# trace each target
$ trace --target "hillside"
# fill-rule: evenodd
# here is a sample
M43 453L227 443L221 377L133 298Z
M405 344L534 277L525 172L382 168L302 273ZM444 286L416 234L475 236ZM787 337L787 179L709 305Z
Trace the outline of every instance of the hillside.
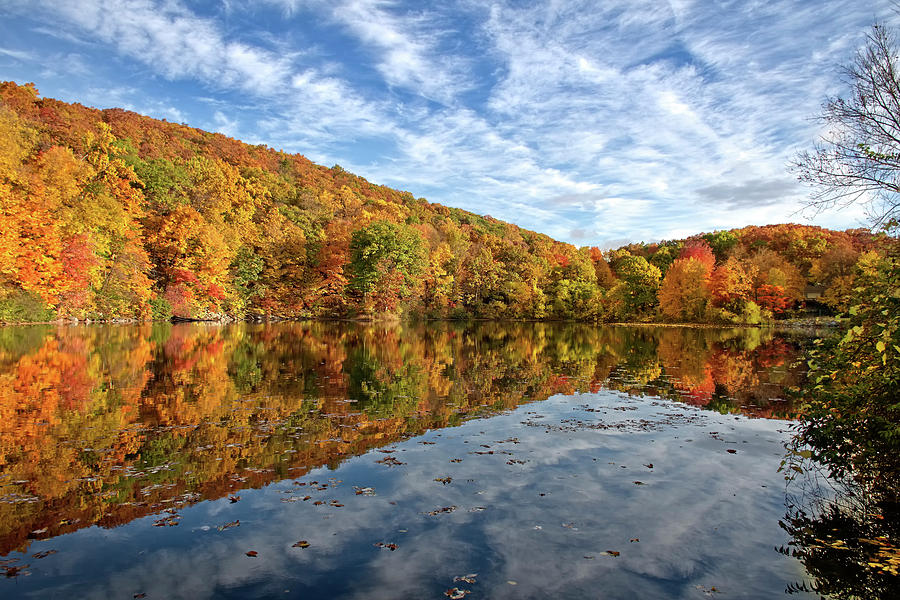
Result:
M807 285L821 285L826 303L839 310L872 251L888 241L863 231L839 232L793 225L747 228L654 245L633 245L603 255L597 248L578 248L497 220L437 204L369 182L338 167L317 166L303 156L245 144L225 136L116 109L100 110L40 97L34 86L0 83L0 321L228 316L335 317L402 313L441 318L461 317L601 320L642 319L750 321L802 305Z
M763 226L752 226L696 235L686 239L649 244L632 244L607 253L607 258L614 272L631 285L632 295L624 294L619 301L632 308L632 314L652 314L663 320L754 323L766 318L785 316L810 304L820 312L842 313L849 308L858 286L877 276L884 254L897 240L883 233L873 234L864 228L836 231L810 225L780 224Z

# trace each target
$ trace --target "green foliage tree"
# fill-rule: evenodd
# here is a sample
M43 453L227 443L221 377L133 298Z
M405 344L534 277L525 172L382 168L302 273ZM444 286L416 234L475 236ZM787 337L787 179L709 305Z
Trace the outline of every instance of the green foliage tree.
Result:
M351 291L363 295L365 305L371 297L375 310L387 310L396 306L398 301L407 298L417 284L415 278L425 265L425 259L423 241L420 234L409 226L383 221L376 221L352 234L350 245L351 258L350 263L351 278L347 286Z
M625 256L616 262L616 272L624 284L623 295L626 310L631 314L639 314L649 310L657 303L657 293L661 276L661 272L659 268L649 263L643 256Z
M659 248L651 257L649 261L650 263L660 269L661 275L665 276L669 269L675 261L677 254L677 249L671 246L666 245Z
M811 386L798 392L805 401L789 457L793 469L801 472L810 465L798 459L811 459L824 466L831 478L845 485L842 494L807 513L801 510L787 516L794 544L802 548L798 555L818 577L817 590L836 598L895 597L900 552L897 507L900 502L900 286L900 246L892 239L885 256L863 260L853 284L853 297L838 300L850 304L848 329L840 340L818 341L819 347L809 355ZM867 203L873 222L895 231L900 203L900 66L895 32L877 24L852 64L843 71L852 88L850 97L830 99L821 118L829 126L827 135L812 151L799 154L795 166L801 180L814 185L813 206L820 208L860 201ZM859 499L859 510L845 510L846 498ZM815 536L818 531L828 531L822 539Z
M703 235L702 238L708 243L715 255L717 262L723 262L729 257L730 253L738 243L739 239L736 234L730 231L719 231Z
M849 310L851 325L840 341L821 342L820 347L809 359L814 384L806 398L803 424L796 443L814 447L814 456L829 466L834 475L843 476L849 472L883 477L889 473L900 473L900 404L897 393L900 388L900 266L900 253L895 251L890 256L882 258L868 272L861 276L855 303ZM900 486L895 478L884 481L892 485L900 498Z

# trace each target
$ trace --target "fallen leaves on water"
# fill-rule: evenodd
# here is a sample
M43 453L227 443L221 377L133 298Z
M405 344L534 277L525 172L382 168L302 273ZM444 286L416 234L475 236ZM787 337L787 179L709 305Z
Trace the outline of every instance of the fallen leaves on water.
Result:
M611 556L613 557L617 557L621 554L620 553L619 551L608 550L606 551L601 553L601 555Z
M308 541L304 540L300 540L292 545L292 547L297 547L305 549L306 548L310 547L310 543Z
M344 504L340 503L336 500L331 500L329 504L330 506L335 507L344 507Z
M324 502L322 501L318 501L318 500L312 503L317 506L324 504Z
M374 496L376 495L374 488L370 487L360 487L354 486L355 495Z
M446 485L452 482L452 477L450 476L445 476L447 477L439 478L435 478L434 481L439 482L445 485Z
M640 481L634 481L633 483L636 485L645 485L644 482Z
M4 573L7 578L13 578L17 577L21 575L28 575L31 573L25 570L29 565L25 564L20 566L4 566L0 568L4 569L5 573Z
M464 582L468 584L476 584L477 573L472 573L462 576L458 576L454 577L453 582Z
M737 452L737 450L733 449L727 449L727 452L731 454L736 454Z
M509 459L506 464L510 465L519 464L524 464L527 462L523 460L513 459Z
M53 549L45 551L39 552L32 554L32 558L39 559L41 559L51 555L57 553L57 550Z
M241 496L239 495L235 495L233 496L229 496L229 499L231 503L235 503L239 501L241 498Z
M153 526L157 527L174 526L179 525L178 520L181 517L177 515L169 515L171 516L164 517L154 521Z
M249 557L257 557L259 552L255 551L250 550L252 551L247 551L246 554Z
M462 590L455 587L448 589L443 594L452 600L459 600L463 599L466 595L472 593L468 590Z
M223 525L218 526L217 528L219 531L223 531L230 528L240 526L240 522L239 520L235 520L235 521L227 523Z
M391 551L395 551L399 546L395 543L387 543L379 542L372 545L381 549L386 549Z
M426 441L420 441L419 444L426 445L434 445L435 443L436 442Z
M695 588L703 592L705 596L710 596L714 594L721 593L721 591L714 586L713 586L708 589L701 585L697 585Z
M459 463L463 461L463 459L459 458L453 458L455 459L450 459L450 462L453 463Z
M398 466L406 464L406 463L400 461L392 456L388 456L383 459L374 461L379 464L384 464L388 466Z
M442 513L448 513L453 512L458 508L455 505L446 507L436 509L427 513L430 516L435 516Z
M654 467L655 466L651 463L647 463L649 464L645 464L644 466L650 469L653 469Z
M146 598L148 594L144 593L137 593L133 595L134 600L135 599L139 599Z
M631 538L629 541L632 543L638 542L640 541L639 538Z

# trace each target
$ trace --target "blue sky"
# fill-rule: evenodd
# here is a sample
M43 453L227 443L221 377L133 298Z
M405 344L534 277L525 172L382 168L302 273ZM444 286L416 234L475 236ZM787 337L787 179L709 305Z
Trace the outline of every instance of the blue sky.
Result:
M786 170L789 159L823 133L814 117L826 96L845 92L837 67L848 62L876 19L894 19L890 0L731 1L691 0L535 1L443 0L438 3L370 0L226 0L219 2L135 0L0 0L0 80L33 81L43 95L103 108L121 107L304 155L326 166L338 164L375 182L407 190L417 196L506 220L578 245L614 246L629 241L653 241L737 226L785 222L809 223L842 229L866 223L860 206L816 215L803 207L809 192Z

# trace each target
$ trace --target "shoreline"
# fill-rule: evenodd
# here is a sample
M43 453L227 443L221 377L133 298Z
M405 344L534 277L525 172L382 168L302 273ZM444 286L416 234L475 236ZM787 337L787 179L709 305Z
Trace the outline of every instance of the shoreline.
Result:
M481 318L463 319L425 319L424 322L467 322L568 323L599 326L679 328L692 329L732 329L736 328L749 329L757 328L797 330L808 329L838 329L842 323L836 318L818 318L800 318L756 324L674 322L647 322L643 321L625 322L610 322L522 319L485 319ZM70 326L109 325L129 325L163 323L177 324L190 323L203 323L219 325L235 323L251 323L255 324L289 322L315 321L334 322L348 322L364 324L395 323L405 321L401 318L327 318L317 317L287 318L278 317L267 319L256 318L240 319L178 319L144 320L134 319L84 320L62 319L50 321L18 322L0 322L0 328L7 327L43 325Z

